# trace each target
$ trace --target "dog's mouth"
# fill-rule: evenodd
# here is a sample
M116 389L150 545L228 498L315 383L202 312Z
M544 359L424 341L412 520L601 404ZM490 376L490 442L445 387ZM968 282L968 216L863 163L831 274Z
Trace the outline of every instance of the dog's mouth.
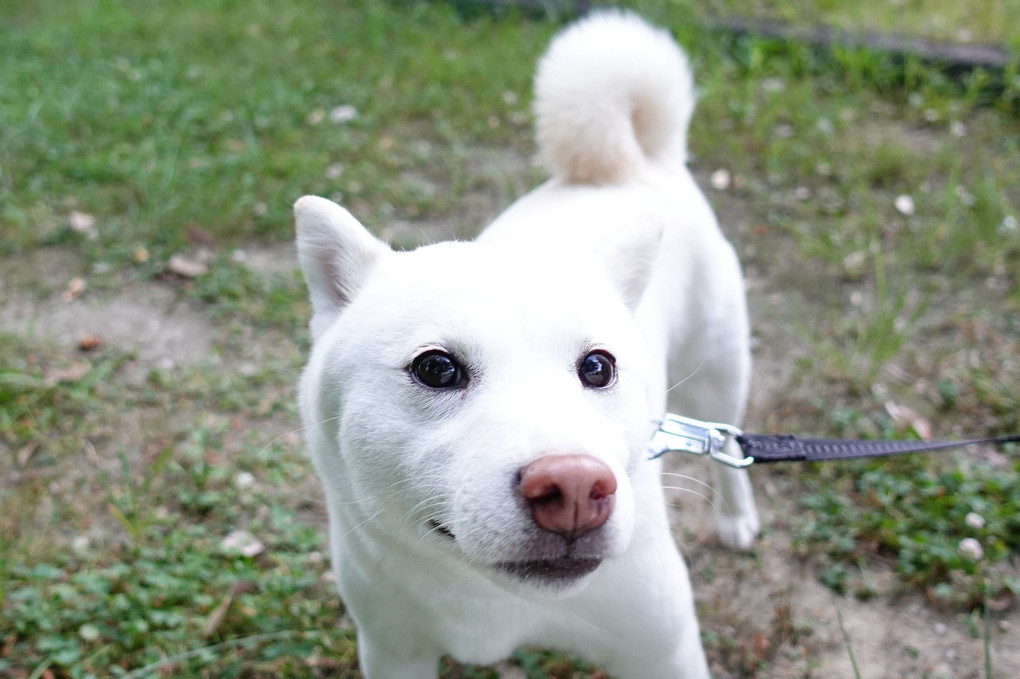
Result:
M499 562L493 565L496 570L520 580L547 583L565 583L582 578L597 569L602 562L602 558L592 557L579 557L567 555L560 557L529 560ZM435 520L430 520L428 524L430 531L448 540L455 541L456 537L448 527Z
M524 561L501 562L495 565L497 569L518 579L532 581L539 581L547 583L556 583L576 580L593 572L600 565L602 560L597 558L576 558L567 556L561 558Z

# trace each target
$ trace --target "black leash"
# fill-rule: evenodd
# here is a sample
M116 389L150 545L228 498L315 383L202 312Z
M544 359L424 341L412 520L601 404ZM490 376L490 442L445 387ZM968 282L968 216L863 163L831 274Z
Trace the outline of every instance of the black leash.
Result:
M837 439L801 438L791 435L769 435L747 434L730 425L706 422L667 413L653 437L649 451L651 460L671 450L708 456L730 466L741 468L757 463L794 462L806 461L811 462L861 458L943 450L981 444L1000 445L1010 443L1020 443L1020 434L986 438L951 441L855 440ZM745 456L740 458L725 452L725 444L732 437Z
M1020 435L954 441L950 440L934 440L930 441L817 439L813 438L801 439L791 435L770 435L742 434L734 437L746 457L752 457L756 463L766 463L792 461L824 461L944 450L982 444L1020 443Z

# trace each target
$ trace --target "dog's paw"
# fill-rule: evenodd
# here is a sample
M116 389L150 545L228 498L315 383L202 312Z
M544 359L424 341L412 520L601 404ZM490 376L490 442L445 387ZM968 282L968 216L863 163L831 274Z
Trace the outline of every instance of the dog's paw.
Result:
M717 534L720 541L725 547L737 551L747 551L752 547L760 531L760 521L756 510L752 506L745 509L743 513L736 515L725 515L717 512L715 516Z
M760 530L760 522L755 503L753 490L746 469L737 469L714 463L711 467L715 492L713 511L717 533L722 544L730 549L743 551L751 548Z

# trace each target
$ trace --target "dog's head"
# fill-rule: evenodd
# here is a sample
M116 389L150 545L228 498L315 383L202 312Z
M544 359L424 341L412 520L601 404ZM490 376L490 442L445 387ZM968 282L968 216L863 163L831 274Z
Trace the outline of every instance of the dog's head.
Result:
M633 315L661 237L659 228L632 229L615 243L579 244L575 257L551 259L534 243L534 250L498 248L484 243L442 243L397 253L368 233L349 213L328 200L305 196L295 205L299 259L312 296L314 349L302 382L301 404L312 454L336 513L349 515L349 530L378 525L387 536L398 536L409 550L438 550L456 557L503 586L535 596L576 591L604 560L620 555L628 546L636 514L632 473L643 456L651 429L648 358Z

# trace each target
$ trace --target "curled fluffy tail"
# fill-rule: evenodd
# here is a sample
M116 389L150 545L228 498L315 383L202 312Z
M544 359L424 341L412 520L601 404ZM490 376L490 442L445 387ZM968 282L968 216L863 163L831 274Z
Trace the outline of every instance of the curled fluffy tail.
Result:
M535 84L535 108L538 140L542 155L556 177L570 183L595 184L613 183L625 180L643 164L655 159L685 160L687 130L695 101L692 79L685 54L666 31L652 27L633 14L615 11L597 12L566 29L555 38L540 63Z

